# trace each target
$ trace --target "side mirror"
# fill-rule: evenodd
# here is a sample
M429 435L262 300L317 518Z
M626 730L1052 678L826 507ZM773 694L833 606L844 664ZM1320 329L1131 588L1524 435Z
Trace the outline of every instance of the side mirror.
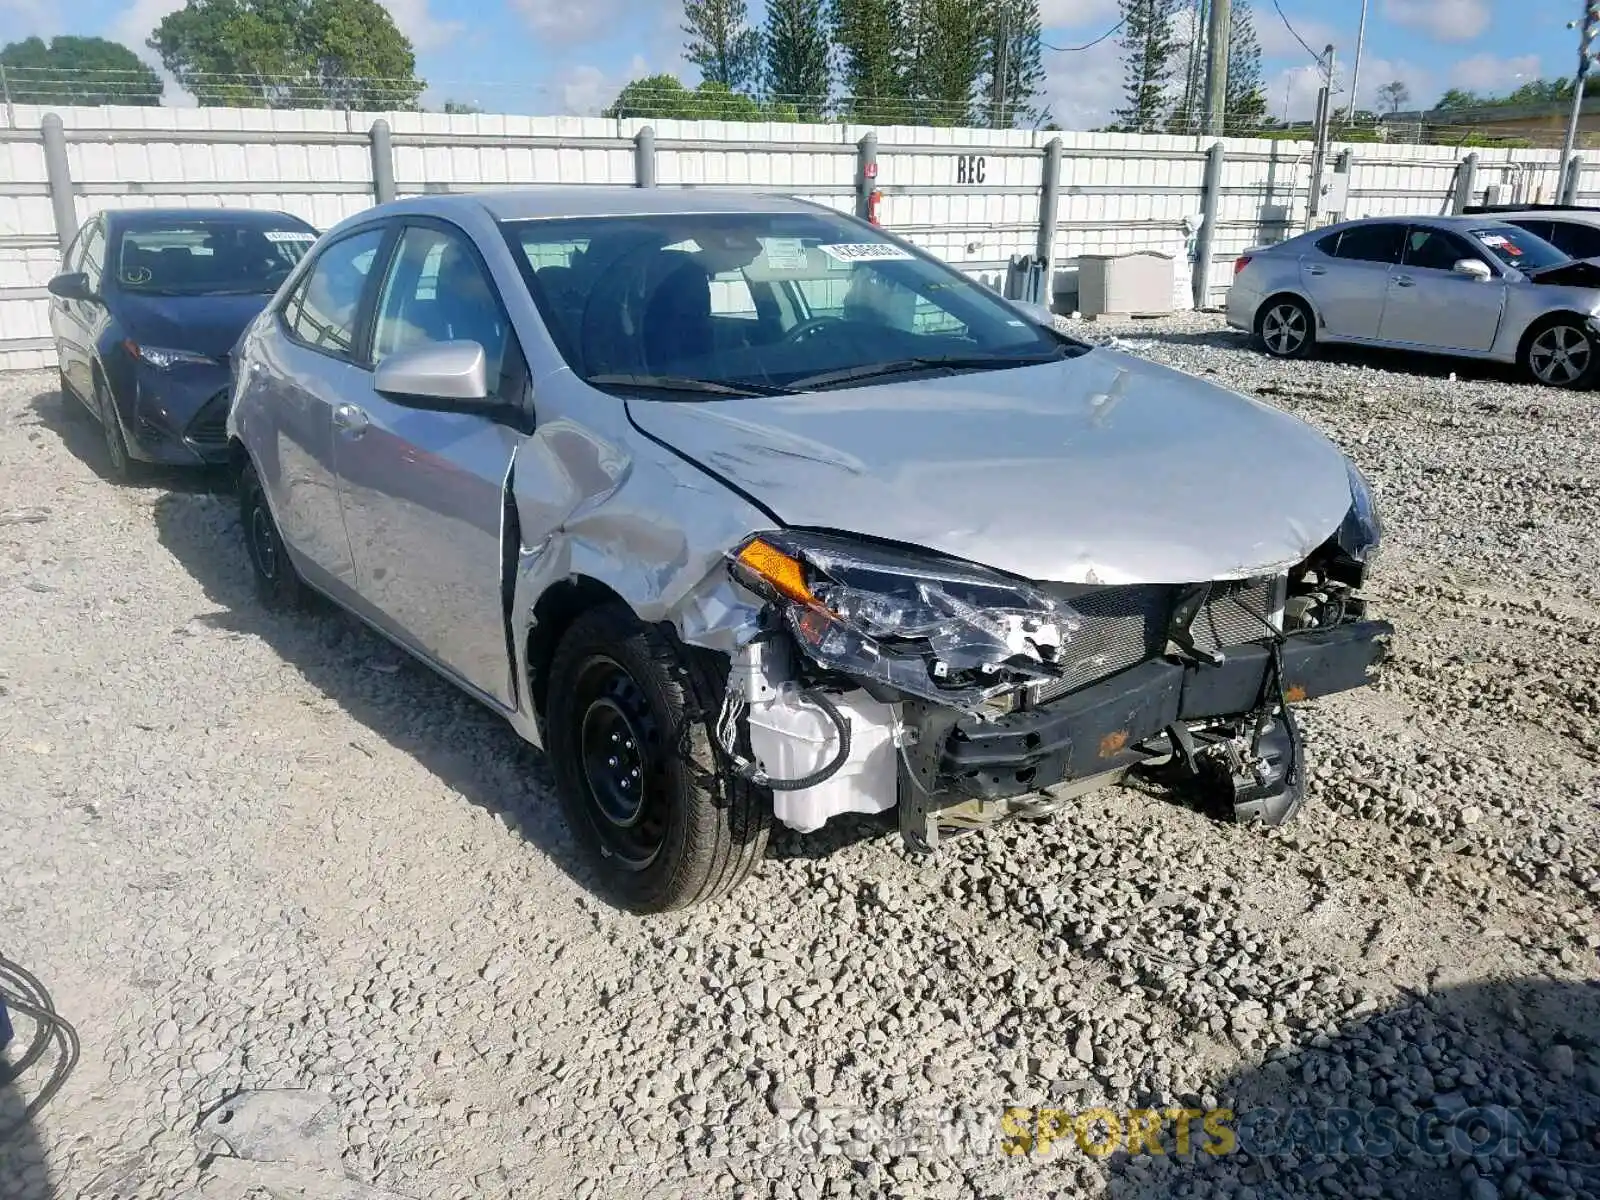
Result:
M394 354L381 361L374 372L373 390L401 401L412 401L452 411L481 411L500 407L499 401L489 399L485 353L480 343L469 341L451 341Z
M59 275L49 281L46 289L54 296L64 299L82 301L90 301L98 299L90 286L87 274L80 272L73 272Z
M1488 266L1479 260L1473 259L1463 259L1457 261L1452 268L1452 272L1469 277L1481 282L1490 280L1494 275Z

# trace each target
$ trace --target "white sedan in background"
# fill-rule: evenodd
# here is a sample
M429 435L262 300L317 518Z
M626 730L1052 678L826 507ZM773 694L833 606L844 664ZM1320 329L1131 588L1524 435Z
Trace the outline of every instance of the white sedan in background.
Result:
M1364 219L1334 224L1246 254L1238 260L1227 302L1227 324L1250 332L1269 355L1282 358L1306 357L1321 343L1340 343L1415 350L1517 364L1540 383L1565 389L1589 385L1600 362L1600 263L1575 259L1525 229L1485 215Z

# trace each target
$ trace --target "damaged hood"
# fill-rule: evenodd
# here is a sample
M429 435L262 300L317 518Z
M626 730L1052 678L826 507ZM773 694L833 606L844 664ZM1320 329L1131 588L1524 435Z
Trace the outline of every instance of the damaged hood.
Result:
M628 409L637 426L757 499L790 527L833 530L915 545L1031 579L1070 583L1181 583L1252 575L1298 562L1334 533L1352 503L1345 457L1325 436L1285 413L1195 377L1112 350L1099 349L1059 363L785 396L687 402L629 399Z
M1583 259L1561 263L1526 275L1535 284L1573 287L1587 289L1600 289L1600 263L1592 259Z

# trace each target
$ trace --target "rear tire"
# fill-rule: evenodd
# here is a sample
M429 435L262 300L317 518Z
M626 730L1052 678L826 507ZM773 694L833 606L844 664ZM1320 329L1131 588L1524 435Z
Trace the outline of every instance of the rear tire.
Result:
M1600 359L1600 348L1580 317L1558 314L1544 319L1534 325L1525 337L1519 357L1520 366L1531 380L1545 386L1567 389L1581 388L1593 384Z
M1264 303L1258 311L1255 323L1255 338L1257 345L1272 357L1283 359L1301 359L1309 356L1314 349L1316 337L1314 316L1309 306L1295 296L1276 296Z
M622 604L607 604L581 614L559 642L550 670L545 738L562 806L571 830L609 898L635 913L660 913L712 901L730 893L760 865L771 829L770 797L728 771L714 746L711 726L722 706L726 661L692 647L679 647L659 629L642 623Z
M253 465L247 462L242 469L238 483L241 525L258 595L267 607L276 611L286 611L305 607L306 591L290 559L265 497L264 491Z

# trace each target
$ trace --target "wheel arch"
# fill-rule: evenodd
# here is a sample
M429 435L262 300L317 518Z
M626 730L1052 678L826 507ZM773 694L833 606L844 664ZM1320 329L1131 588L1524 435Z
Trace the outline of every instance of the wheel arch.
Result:
M1256 307L1253 317L1253 327L1258 330L1264 315L1268 308L1275 303L1284 300L1294 300L1305 306L1312 316L1314 328L1320 330L1322 324L1320 311L1310 297L1302 291L1287 287L1280 287L1266 294Z
M529 697L537 714L542 720L547 708L549 671L557 647L566 632L583 613L604 604L617 603L627 605L627 601L611 587L597 579L581 575L571 575L553 584L542 593L534 606L524 642Z
M1545 328L1555 323L1569 321L1588 332L1590 316L1575 310L1557 309L1542 314L1530 321L1522 333L1517 343L1516 362L1522 362L1534 337ZM1600 341L1594 338L1591 330L1591 341Z

